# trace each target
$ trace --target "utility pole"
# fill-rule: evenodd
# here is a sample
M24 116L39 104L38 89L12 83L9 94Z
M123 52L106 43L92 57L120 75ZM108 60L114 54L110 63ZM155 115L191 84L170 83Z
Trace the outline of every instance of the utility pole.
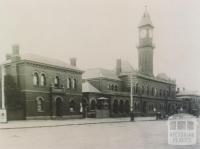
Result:
M5 103L5 71L4 64L2 64L1 67L1 95L2 93L1 101L2 103L0 111L0 122L2 123L6 123L7 121L7 115Z
M132 72L130 75L130 121L134 121L134 117L133 108L133 87L132 76Z

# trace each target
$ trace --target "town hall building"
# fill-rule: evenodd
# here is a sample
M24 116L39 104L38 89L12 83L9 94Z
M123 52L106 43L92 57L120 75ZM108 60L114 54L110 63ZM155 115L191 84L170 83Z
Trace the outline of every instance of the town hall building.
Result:
M163 114L173 114L183 105L179 99L176 99L176 84L175 80L170 79L166 74L162 73L155 76L153 70L153 59L154 51L155 47L153 43L153 31L154 27L151 20L149 13L145 10L140 23L138 27L139 35L139 45L137 46L138 52L138 72L129 66L123 65L123 61L119 58L116 63L116 67L115 71L100 68L96 68L87 70L83 74L83 103L87 104L88 116L99 117L109 117L128 116L130 112L130 107L133 107L133 112L137 115L151 115L156 113L154 112L160 112ZM133 94L130 94L131 86L131 80L132 84ZM131 106L130 96L134 97L133 98L133 102Z

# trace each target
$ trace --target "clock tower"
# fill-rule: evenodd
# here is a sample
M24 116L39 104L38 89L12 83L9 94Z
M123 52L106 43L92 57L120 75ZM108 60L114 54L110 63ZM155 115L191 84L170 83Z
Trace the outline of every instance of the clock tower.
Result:
M154 47L153 42L153 28L154 28L151 21L150 16L147 10L148 9L146 9L143 16L142 15L142 19L138 27L139 31L139 44L137 48L138 48L138 64L139 72L142 74L150 76L153 76L153 51Z

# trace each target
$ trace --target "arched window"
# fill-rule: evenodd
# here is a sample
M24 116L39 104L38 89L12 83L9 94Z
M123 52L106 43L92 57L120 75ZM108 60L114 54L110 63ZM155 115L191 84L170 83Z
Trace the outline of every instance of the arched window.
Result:
M41 86L45 86L46 84L46 79L45 74L42 74L40 78L40 84Z
M128 114L130 110L130 107L129 102L130 101L126 100L125 105L125 112Z
M115 91L119 90L118 89L118 86L116 84L115 86Z
M69 104L69 106L70 112L74 112L75 110L75 104L74 100L71 100Z
M158 92L156 87L154 90L154 95L157 96L157 92Z
M40 97L36 99L37 107L37 111L39 112L43 112L44 110L44 99L41 97Z
M163 96L166 96L166 92L167 91L163 90Z
M38 73L34 73L33 76L33 84L34 86L38 86L39 84L39 77Z
M96 104L95 100L92 100L90 104L90 110L95 110L96 106Z
M154 87L152 87L152 96L154 96Z
M68 78L67 81L67 87L68 89L72 87L72 83L71 78Z
M162 96L162 90L160 88L160 96Z
M114 90L114 85L112 83L111 87L111 90Z
M118 113L118 101L116 100L114 100L113 107L113 111L114 113Z
M72 79L72 88L75 89L76 89L76 79Z
M54 80L54 83L55 87L59 87L59 85L60 81L58 76L56 76Z
M123 100L120 100L119 109L120 113L123 113L124 111L124 104Z
M149 86L147 86L147 95L149 95Z
M144 94L145 90L144 86L142 86L142 92L141 90L142 94Z
M133 108L136 112L137 110L137 103L135 101Z

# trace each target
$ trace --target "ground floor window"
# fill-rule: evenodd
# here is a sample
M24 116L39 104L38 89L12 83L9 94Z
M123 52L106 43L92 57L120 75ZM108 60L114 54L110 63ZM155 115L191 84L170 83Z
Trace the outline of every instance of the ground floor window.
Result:
M40 97L39 96L36 100L37 106L37 111L39 112L43 112L44 110L44 98Z
M75 104L74 100L71 100L69 104L69 106L70 112L74 112L75 110Z
M124 104L123 100L120 100L119 107L119 112L122 113L124 112Z

